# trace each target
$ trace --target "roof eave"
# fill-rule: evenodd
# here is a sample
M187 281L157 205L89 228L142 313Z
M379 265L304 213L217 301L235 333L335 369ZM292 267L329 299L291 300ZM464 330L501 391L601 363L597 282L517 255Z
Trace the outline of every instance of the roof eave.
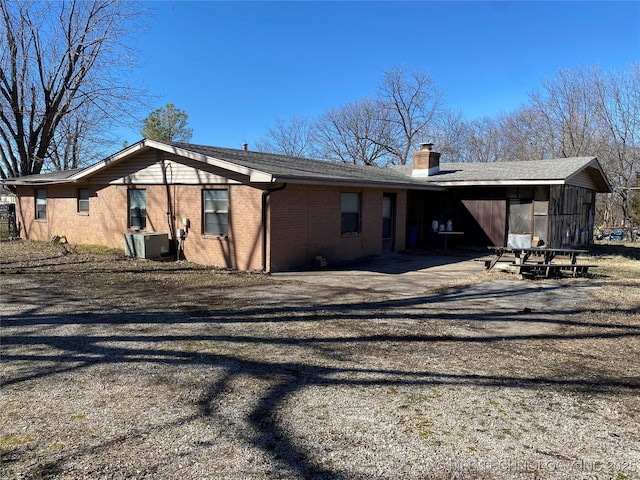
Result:
M327 178L287 175L274 177L272 182L311 185L345 186L378 188L401 189L415 189L424 190L443 191L446 189L438 185L406 182L382 181L358 179L340 178Z
M2 180L3 185L22 186L31 186L46 185L68 183L74 183L69 179L63 179L35 180L22 180L19 178L14 179L8 179Z
M564 179L558 179L550 180L544 179L546 180L462 180L458 181L454 180L446 181L433 181L438 185L445 187L462 187L485 186L529 186L552 185L560 185L566 183Z
M243 166L215 157L206 155L182 148L160 142L146 140L153 143L152 147L160 150L207 164L248 177L250 181L268 181L273 182L273 177L270 173Z
M150 140L144 139L123 149L116 153L84 169L69 178L77 181L78 180L94 173L106 167L123 159L136 152L144 149L150 147L147 142L154 142Z

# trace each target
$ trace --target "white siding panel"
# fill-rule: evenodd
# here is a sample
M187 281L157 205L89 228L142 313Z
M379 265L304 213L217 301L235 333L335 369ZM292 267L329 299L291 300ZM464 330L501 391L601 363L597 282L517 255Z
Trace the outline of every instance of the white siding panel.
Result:
M147 152L108 167L97 173L91 178L92 182L110 184L131 184L160 185L165 183L163 168L166 173L166 183L173 184L196 185L201 184L238 184L242 178L228 178L232 176L237 177L238 175L207 164L184 158L174 156L172 160L166 159L162 161L158 159L155 152Z

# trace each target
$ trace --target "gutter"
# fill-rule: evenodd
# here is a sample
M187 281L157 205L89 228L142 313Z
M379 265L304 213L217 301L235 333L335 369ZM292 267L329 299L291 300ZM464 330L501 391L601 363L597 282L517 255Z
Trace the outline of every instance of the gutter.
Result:
M288 175L278 177L279 181L299 184L310 185L337 186L343 186L369 188L400 189L415 189L439 191L443 191L447 189L439 183L433 182L418 182L407 181L407 178L401 178L396 180L388 179L383 181L379 180L371 180L333 177L327 178L311 178L303 176ZM412 180L409 176L408 180Z
M267 224L267 214L268 200L270 195L274 192L284 190L287 186L287 182L280 186L272 189L267 189L262 191L262 234L263 238L262 245L262 271L266 273L267 271L267 235L268 231Z

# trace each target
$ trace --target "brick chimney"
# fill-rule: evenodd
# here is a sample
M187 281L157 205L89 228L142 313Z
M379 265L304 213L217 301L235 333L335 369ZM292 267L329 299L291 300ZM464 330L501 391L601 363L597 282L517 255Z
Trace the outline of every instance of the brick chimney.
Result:
M432 151L433 143L420 143L421 150L414 152L413 157L413 162L412 177L426 177L436 175L440 172L440 153Z

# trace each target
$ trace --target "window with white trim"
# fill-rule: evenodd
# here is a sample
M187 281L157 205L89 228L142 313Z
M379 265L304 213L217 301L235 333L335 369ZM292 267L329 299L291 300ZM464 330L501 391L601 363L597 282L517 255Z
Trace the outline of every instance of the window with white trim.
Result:
M39 188L40 189L36 189L35 202L35 220L46 220L47 216L47 190Z
M146 227L146 189L128 189L128 197L129 219L128 223L130 229L140 230Z
M229 208L229 191L225 189L202 190L203 224L203 233L206 235L227 236L228 232Z
M78 198L77 209L78 213L89 213L89 188L79 188L78 191Z

